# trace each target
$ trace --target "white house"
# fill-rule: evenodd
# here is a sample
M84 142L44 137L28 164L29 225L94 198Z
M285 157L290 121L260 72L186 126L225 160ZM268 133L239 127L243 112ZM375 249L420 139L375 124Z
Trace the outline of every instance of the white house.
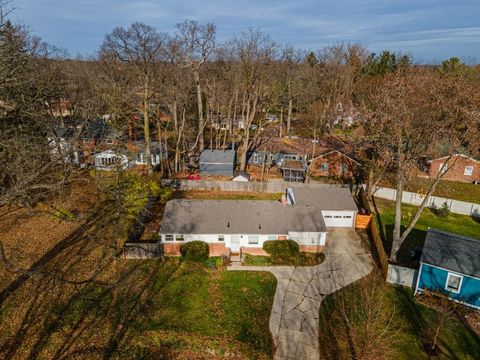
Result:
M327 186L319 189L289 189L281 201L251 200L190 200L176 199L167 202L160 231L161 242L165 255L178 255L181 244L189 241L200 240L209 244L211 254L220 255L227 255L238 253L262 254L263 243L268 240L280 240L291 239L297 241L302 251L319 252L325 244L329 227L353 227L357 210L349 189Z

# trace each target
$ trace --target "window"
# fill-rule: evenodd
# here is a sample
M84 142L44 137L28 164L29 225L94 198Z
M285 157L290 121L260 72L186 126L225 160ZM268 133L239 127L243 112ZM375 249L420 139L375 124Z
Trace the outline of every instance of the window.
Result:
M343 218L345 218L346 220L346 218L350 219L352 217L350 216L343 216Z
M321 171L323 172L327 172L328 170L328 163L322 163L321 166Z
M251 244L258 244L259 239L258 235L249 235L248 238L248 243Z
M143 154L141 153L137 153L136 156L136 161L139 163L144 163L143 156Z
M334 218L342 218L342 216L336 215L335 214Z
M452 292L459 293L460 291L461 286L463 277L452 273L448 273L445 289Z
M268 240L276 240L277 239L276 235L268 235Z
M175 240L178 241L184 241L184 235L182 234L178 234L175 236Z
M259 157L257 153L254 154L254 160L253 158L254 163L258 163L259 161Z
M166 234L165 237L165 241L173 241L174 239L174 235L172 234Z
M324 218L332 218L332 215L324 215Z
M444 173L448 170L448 165L445 163L443 163L439 165L439 171L442 175Z
M159 159L159 154L152 154L152 164L159 164L160 160Z
M464 170L464 175L468 176L472 176L473 172L473 166L466 166Z
M224 235L218 235L218 241L220 242L224 242Z

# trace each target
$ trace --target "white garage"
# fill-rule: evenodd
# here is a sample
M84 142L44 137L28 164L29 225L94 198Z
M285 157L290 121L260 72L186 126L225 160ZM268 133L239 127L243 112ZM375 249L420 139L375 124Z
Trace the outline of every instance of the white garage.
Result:
M332 211L322 210L322 214L327 227L353 227L355 219L356 211Z

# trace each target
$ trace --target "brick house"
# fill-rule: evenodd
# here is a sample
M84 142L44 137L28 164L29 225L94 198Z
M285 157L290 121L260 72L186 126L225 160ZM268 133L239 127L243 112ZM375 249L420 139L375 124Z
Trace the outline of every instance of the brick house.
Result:
M445 173L441 179L453 181L469 182L480 181L480 161L468 156L462 154L458 154L451 157L447 156L435 159L429 161L429 176L432 178L437 177L440 171L445 171Z
M331 150L312 159L309 166L309 171L312 176L341 178L346 179L354 179L359 173L361 164L358 161L338 150Z

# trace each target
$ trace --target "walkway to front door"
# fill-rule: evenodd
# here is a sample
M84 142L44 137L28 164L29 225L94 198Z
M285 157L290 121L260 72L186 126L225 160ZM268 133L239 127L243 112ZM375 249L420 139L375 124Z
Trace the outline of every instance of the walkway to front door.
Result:
M336 228L329 232L325 251L326 259L322 264L310 267L293 267L289 266L269 267L253 267L237 265L230 267L229 270L244 271L269 271L277 277L277 286L270 321L270 328L276 347L275 359L284 360L289 359L319 359L319 308L324 297L369 274L372 269L372 263L371 256L362 245L360 236L352 229L346 229Z

